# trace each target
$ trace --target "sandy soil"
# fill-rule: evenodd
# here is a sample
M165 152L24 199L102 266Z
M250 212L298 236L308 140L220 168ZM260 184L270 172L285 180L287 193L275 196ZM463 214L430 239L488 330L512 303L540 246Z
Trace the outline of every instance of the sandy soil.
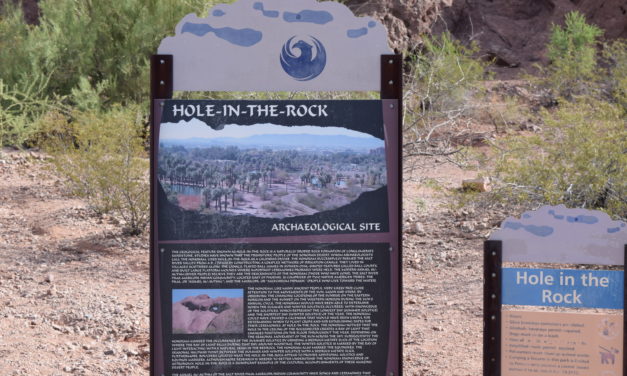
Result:
M115 218L91 216L85 202L68 196L42 156L34 153L4 150L0 157L0 323L0 373L8 375L148 375L148 267L147 238L124 237ZM450 208L441 192L426 187L425 181L433 179L442 187L460 187L462 179L475 177L474 173L463 171L449 164L425 166L418 181L405 183L404 312L404 375L478 376L481 372L481 266L481 250L484 237L505 215L493 210L490 215L468 209Z

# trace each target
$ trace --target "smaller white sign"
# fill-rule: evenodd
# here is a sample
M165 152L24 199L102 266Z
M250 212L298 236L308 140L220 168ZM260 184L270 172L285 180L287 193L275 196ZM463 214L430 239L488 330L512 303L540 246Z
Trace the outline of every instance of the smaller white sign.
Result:
M177 24L175 36L164 38L157 53L174 55L174 90L191 91L367 91L380 89L380 55L393 53L387 42L387 32L384 26L371 17L356 17L351 10L342 4L330 1L320 2L313 0L240 0L232 4L220 4L211 9L205 19L192 14L186 16Z

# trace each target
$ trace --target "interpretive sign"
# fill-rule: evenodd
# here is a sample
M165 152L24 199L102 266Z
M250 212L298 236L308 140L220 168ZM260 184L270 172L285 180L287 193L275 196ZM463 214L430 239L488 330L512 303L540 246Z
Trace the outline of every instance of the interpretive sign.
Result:
M278 376L297 375L388 376L401 374L401 334L400 149L402 70L400 55L390 55L384 27L373 19L356 17L342 4L309 0L240 1L215 6L204 19L188 14L177 27L175 36L164 39L152 62L152 129L151 375L204 376L255 375ZM172 91L271 91L358 90L381 91L381 100L172 100Z
M546 312L512 311L504 311L502 319L503 332L502 353L502 375L546 375L617 376L623 374L623 317L619 315L585 314Z
M624 317L625 283L624 270L599 270L598 266L573 269L572 264L623 265L627 241L627 227L625 223L613 220L603 212L547 206L536 211L524 213L520 219L508 218L485 244L484 291L484 376L568 375L589 375L614 376L625 375ZM542 263L553 268L502 267L503 260L512 263ZM553 307L550 311L546 308L522 309L526 307ZM563 268L563 264L570 264L571 268Z

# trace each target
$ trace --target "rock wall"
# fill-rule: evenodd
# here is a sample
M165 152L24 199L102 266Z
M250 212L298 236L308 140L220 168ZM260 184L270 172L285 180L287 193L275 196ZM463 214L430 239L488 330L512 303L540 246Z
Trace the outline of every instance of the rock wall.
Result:
M399 51L415 48L421 44L420 34L429 33L432 27L444 9L451 6L453 0L348 0L344 2L356 15L371 16L383 22L388 29L390 36L390 43L391 47Z
M412 49L421 43L420 34L432 32L437 34L447 30L463 42L476 41L487 58L494 58L498 66L530 68L534 63L546 63L545 46L548 41L551 25L563 23L564 15L573 10L578 10L587 16L588 21L601 27L607 39L627 38L627 0L508 0L504 1L484 0L348 0L347 4L356 14L371 15L385 23L391 35L390 44L398 51Z
M546 63L545 47L549 39L552 24L562 24L566 13L577 10L586 15L589 22L595 24L603 29L607 39L627 38L627 2L623 0L511 0L504 2L497 2L489 0L456 0L452 6L445 9L440 20L434 24L433 31L438 32L448 29L458 38L464 41L476 40L485 54L496 59L497 64L506 67L529 67L537 62Z

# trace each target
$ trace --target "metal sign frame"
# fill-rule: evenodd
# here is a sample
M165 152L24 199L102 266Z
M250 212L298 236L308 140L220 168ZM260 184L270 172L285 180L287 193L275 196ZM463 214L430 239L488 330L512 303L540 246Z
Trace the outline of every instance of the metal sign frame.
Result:
M400 152L402 148L402 120L403 78L402 55L381 55L381 101L384 108L384 119L386 118L385 113L392 113L398 125L394 136L398 161L396 166L398 179L395 195L397 201L389 203L396 207L396 217L389 218L390 234L395 234L396 242L390 250L390 287L390 322L388 355L386 376L402 375L402 235L400 226L402 222L402 198L401 191L402 171ZM155 214L157 192L155 187L157 167L155 151L158 145L157 130L160 125L162 100L172 99L174 86L173 73L175 61L173 55L152 55L151 60L151 115L150 119L151 133L151 159L150 172L151 186L150 190L151 204L150 239L150 375L165 376L163 336L161 329L162 318L160 313L161 307L161 294L158 275L161 269L160 252L156 230L157 218Z

